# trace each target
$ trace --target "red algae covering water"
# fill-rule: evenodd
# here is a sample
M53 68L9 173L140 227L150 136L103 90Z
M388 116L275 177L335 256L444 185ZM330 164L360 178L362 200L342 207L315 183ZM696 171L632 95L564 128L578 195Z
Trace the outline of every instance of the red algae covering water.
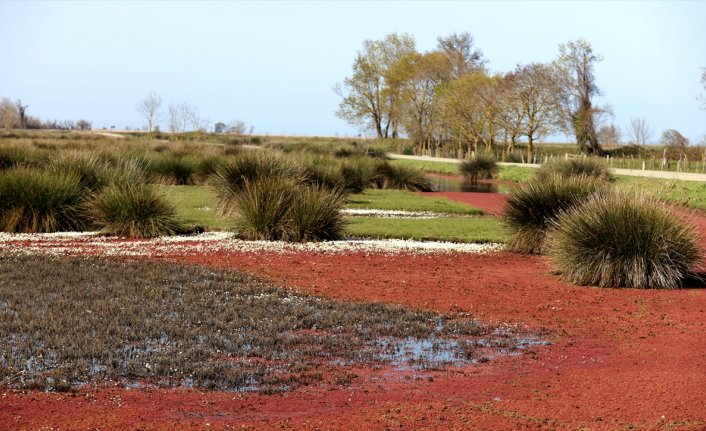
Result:
M706 290L700 282L693 288L671 291L603 289L568 285L555 277L542 257L507 254L412 254L384 255L360 253L337 254L299 253L222 253L165 256L161 259L218 267L236 268L264 275L281 284L321 296L351 300L375 300L444 312L469 312L484 322L516 324L541 333L552 345L527 348L518 355L498 358L485 363L424 373L408 373L385 368L350 370L358 376L348 387L309 387L278 395L246 394L216 391L103 388L84 388L72 394L4 390L0 392L0 429L108 430L241 429L428 429L434 430L591 429L706 430ZM701 219L697 222L702 238L706 225Z
M454 201L467 204L480 209L489 215L500 215L504 206L507 195L496 193L468 192L422 192L421 195L430 196L441 196Z

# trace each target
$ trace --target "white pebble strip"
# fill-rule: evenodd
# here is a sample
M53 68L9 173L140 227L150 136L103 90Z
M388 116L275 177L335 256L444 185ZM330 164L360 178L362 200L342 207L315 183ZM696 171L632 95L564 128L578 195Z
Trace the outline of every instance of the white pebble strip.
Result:
M411 218L418 219L431 219L443 217L446 215L427 211L415 211L393 210L365 209L343 209L340 213L351 216L375 217L380 218L394 218L407 219Z
M245 241L234 238L231 232L211 232L197 235L164 237L146 240L133 240L122 238L100 236L95 233L71 233L55 234L12 234L0 233L0 246L3 251L26 254L40 254L73 255L94 254L110 256L160 256L176 254L200 254L218 252L231 252L254 253L263 252L284 253L300 253L304 252L328 254L351 253L376 253L389 254L406 253L421 254L444 253L488 253L499 252L504 248L504 244L490 243L483 244L421 241L393 239L385 240L349 240L302 243L293 243L278 241Z

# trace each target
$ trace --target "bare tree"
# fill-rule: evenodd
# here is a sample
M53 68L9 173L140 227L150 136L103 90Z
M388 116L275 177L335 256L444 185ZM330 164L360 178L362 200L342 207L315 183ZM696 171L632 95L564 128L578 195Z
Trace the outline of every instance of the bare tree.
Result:
M703 85L704 89L704 93L697 95L697 99L700 103L700 107L702 110L706 110L706 68L704 68L702 72L701 79L701 84Z
M660 143L665 146L674 148L682 150L690 144L688 138L684 137L681 133L674 129L668 129L663 132L660 139Z
M17 109L14 103L8 98L3 98L0 102L0 127L6 129L12 129L18 125L18 114Z
M605 145L606 144L616 147L621 143L622 136L622 132L619 126L612 124L607 124L601 127L598 131L599 140Z
M200 111L197 106L183 102L173 105L169 105L168 109L169 115L169 130L173 133L180 133L185 131L188 129L197 132L205 132L209 125L209 121L201 117Z
M76 127L76 123L72 120L64 120L59 123L59 128L63 130L74 130Z
M234 120L227 125L226 130L228 133L238 135L242 135L246 134L247 128L247 126L245 122L241 120Z
M633 143L639 146L642 146L646 145L651 136L652 132L647 122L644 118L632 118L630 122L629 133L630 138Z
M81 119L76 122L76 125L75 125L78 130L91 130L92 128L92 122L89 121L84 119Z
M26 110L28 107L28 105L23 105L21 101L22 100L17 100L15 107L16 105L16 107L19 119L19 127L23 129L27 129L27 123Z
M150 133L153 133L155 124L159 121L161 114L162 98L154 92L150 92L148 96L145 99L138 103L137 108L138 112L144 117L147 123L147 128Z
M173 133L180 133L184 131L186 126L187 118L188 105L184 103L173 105L169 105L168 109L169 117L169 130Z
M186 105L186 117L187 123L191 128L192 131L197 132L202 132L206 131L209 125L209 120L205 119L201 116L200 111L198 107L194 105Z
M565 115L565 128L574 132L579 150L586 153L600 153L601 151L596 130L596 115L601 109L593 106L592 100L593 96L600 95L600 91L595 81L594 64L602 60L601 56L594 53L590 43L582 39L568 42L559 46L560 53L556 65L561 72L563 92L562 92Z

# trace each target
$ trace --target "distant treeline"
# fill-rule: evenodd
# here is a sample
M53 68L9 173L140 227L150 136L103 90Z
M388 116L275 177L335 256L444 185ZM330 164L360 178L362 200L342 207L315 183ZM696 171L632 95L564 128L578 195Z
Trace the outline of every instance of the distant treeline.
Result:
M435 50L423 53L417 51L414 38L407 34L391 34L380 40L366 40L354 60L351 75L335 86L335 90L342 98L336 115L380 138L395 138L405 136L414 143L414 153L427 155L452 154L459 158L468 157L472 152L485 151L511 153L523 141L528 160L533 157L535 140L561 132L574 136L580 153L605 155L605 147L616 147L621 141L621 129L608 122L610 111L608 107L594 106L593 97L600 94L594 73L594 65L603 58L594 52L589 42L581 39L560 44L557 59L549 63L518 64L515 69L506 73L492 73L486 69L483 54L475 45L471 34L454 34L438 38ZM628 143L640 146L647 144L652 134L645 119L633 117L628 130ZM679 132L670 129L662 134L663 144L683 147L689 144Z
M26 114L28 105L23 105L22 101L18 100L14 102L8 98L5 97L0 100L0 128L5 129L49 129L72 130L91 130L93 124L89 121L84 119L80 119L76 121L70 120L43 120Z

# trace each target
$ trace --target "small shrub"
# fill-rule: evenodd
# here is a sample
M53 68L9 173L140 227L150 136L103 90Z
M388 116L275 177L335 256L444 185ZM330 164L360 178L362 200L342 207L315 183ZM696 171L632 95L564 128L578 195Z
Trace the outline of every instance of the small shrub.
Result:
M522 253L542 253L546 232L551 222L561 211L565 211L584 201L594 194L603 189L604 183L598 179L582 176L577 176L566 178L557 175L553 175L543 179L535 178L522 184L508 197L503 212L503 220L513 235L506 247L511 251Z
M131 184L114 184L105 188L93 196L86 204L87 211L95 225L103 232L107 234L137 238L147 238L181 233L183 229L176 216L176 209L162 198L152 187L143 183L135 183Z
M289 238L293 241L309 241L336 240L341 238L345 225L344 217L341 213L346 201L346 196L341 189L330 189L309 186L300 189L287 217L291 220Z
M371 184L374 188L383 189L401 189L411 191L420 191L424 192L433 191L432 185L421 169L414 168L402 165L398 165L394 166L386 162L375 165L371 178Z
M467 180L474 181L488 179L492 179L496 177L499 171L499 167L494 156L483 154L479 154L472 158L473 159L463 161L459 167L460 172Z
M290 240L290 226L288 216L289 210L296 200L297 185L291 179L275 176L246 180L239 191L232 196L233 211L235 215L235 228L239 235L248 240Z
M86 222L81 210L81 205L86 195L85 188L81 186L79 179L71 173L60 173L28 168L13 168L0 173L0 230L5 232L28 233L46 233L60 231L82 230Z
M695 242L696 234L693 226L683 220L675 212L664 205L642 196L636 196L626 192L616 191L591 198L573 210L562 213L553 224L554 228L550 231L547 242L548 253L554 266L568 281L581 285L595 285L601 287L658 288L677 288L684 277L693 274L692 268L699 260L699 248Z
M535 175L539 178L546 178L552 175L557 175L566 178L574 176L582 176L592 177L607 181L612 181L613 177L608 167L601 159L593 158L574 158L576 159L557 160L548 162L542 165L537 171Z

